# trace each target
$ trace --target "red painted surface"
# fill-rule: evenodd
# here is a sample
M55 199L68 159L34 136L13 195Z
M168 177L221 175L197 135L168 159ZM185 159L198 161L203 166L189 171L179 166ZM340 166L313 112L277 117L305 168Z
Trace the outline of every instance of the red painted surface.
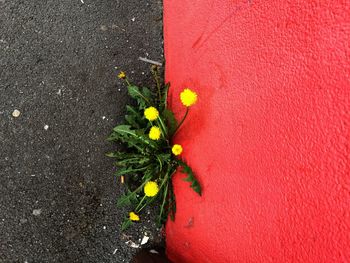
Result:
M350 262L350 47L350 1L290 1L190 0L164 0L166 68L166 77L172 84L171 104L179 118L185 112L178 99L179 92L186 86L198 91L199 101L191 110L189 118L175 141L184 145L184 157L193 168L203 186L203 196L199 197L188 188L188 184L182 181L183 175L178 174L174 181L177 204L177 221L167 223L167 248L169 256L178 263L271 262Z

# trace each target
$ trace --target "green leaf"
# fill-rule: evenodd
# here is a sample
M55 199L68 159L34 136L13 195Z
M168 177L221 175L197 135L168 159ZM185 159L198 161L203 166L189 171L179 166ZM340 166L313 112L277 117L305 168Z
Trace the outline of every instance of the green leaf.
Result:
M119 136L117 134L113 133L107 138L107 141L115 141L119 140Z
M168 179L165 183L164 190L162 191L163 199L163 200L160 207L160 212L158 218L158 224L160 225L167 220L166 219L166 218L168 214L167 211L166 207L167 203L169 187L169 181Z
M147 164L150 160L148 157L144 157L141 155L132 155L132 157L128 158L121 159L118 161L116 163L117 166L128 166L137 165L135 166Z
M123 167L118 169L115 173L116 176L120 176L128 174L134 174L147 169L147 165L146 167L137 168L129 167Z
M119 153L117 152L118 153L112 152L110 152L105 154L107 155L105 156L113 158Z
M136 110L134 107L128 105L126 106L127 112L127 116L126 114L125 119L133 128L137 129L141 129L142 127L147 128L150 126L149 122L143 118L143 111Z
M144 97L148 98L150 101L152 97L153 98L154 95L149 88L145 87L142 88L142 93Z
M125 219L121 226L121 230L123 231L130 227L132 225L132 221L128 218L126 219Z
M178 123L175 117L173 112L171 110L167 109L165 109L163 113L164 116L167 122L169 128L168 128L170 136L172 136L175 131L177 127Z
M117 202L117 206L119 207L124 206L131 206L133 204L137 203L137 196L135 192L128 191L128 194L122 195L122 196L118 198Z
M161 96L161 103L160 101L161 110L166 109L167 107L168 91L170 87L170 83L168 83L162 88L161 93L162 93Z
M173 190L172 181L168 182L171 184L169 190L169 194L168 203L167 205L168 209L167 214L169 214L171 220L173 221L175 220L176 208L176 204L175 195Z
M128 87L128 92L131 97L137 100L138 103L141 108L145 108L146 106L151 104L150 99L151 98L147 98L140 90L139 87L131 85L129 86Z
M157 172L156 167L152 164L148 166L147 170L145 170L144 174L143 172L142 182L146 182L152 179Z
M108 157L119 159L129 158L134 155L131 155L128 153L118 151L116 152L110 152L105 155Z
M136 119L135 116L129 115L125 115L125 119L127 123L131 125L133 127L138 129L139 127L140 129L140 125L138 124Z
M131 130L130 127L130 125L120 125L116 126L113 130L118 133L122 135L126 134L129 135L136 137L139 137L136 134L135 130Z
M183 167L182 168L182 172L186 174L187 174L187 176L184 180L191 183L190 187L197 193L200 195L201 195L201 187L199 183L195 177L193 172L191 168L183 161L182 160L178 160L179 166Z
M170 162L171 160L172 155L169 153L162 153L157 155L159 159L161 159L164 164L166 164Z
M142 119L142 115L140 111L136 110L134 107L127 105L126 108L128 113L134 116L135 117L140 118L138 119Z
M127 143L131 146L136 147L140 152L144 152L145 150L144 148L148 146L155 148L157 147L157 144L149 139L147 136L143 135L142 134L141 130L132 130L130 125L119 125L112 130L119 135L120 135L118 139L119 139Z

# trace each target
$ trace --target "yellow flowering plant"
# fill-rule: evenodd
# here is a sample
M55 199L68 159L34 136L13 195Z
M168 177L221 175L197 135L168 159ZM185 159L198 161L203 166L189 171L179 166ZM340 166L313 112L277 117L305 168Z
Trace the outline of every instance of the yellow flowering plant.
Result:
M133 222L142 221L142 210L147 206L153 204L159 206L158 224L163 224L169 216L173 221L176 210L175 198L172 185L172 178L178 167L182 167L182 172L188 175L184 180L189 182L192 189L201 196L201 188L199 183L196 179L192 170L180 156L184 149L181 145L173 143L173 138L186 118L190 107L197 102L197 94L189 89L185 89L180 95L179 101L186 107L186 112L179 124L175 118L173 113L167 106L169 84L161 84L158 67L152 67L152 73L156 83L154 88L139 87L131 83L124 71L117 76L126 83L129 95L136 101L135 106L126 105L126 113L124 123L115 127L107 140L121 143L125 146L122 150L114 151L106 155L116 159L115 164L117 170L114 174L121 178L121 182L125 184L125 192L118 200L118 206L127 206L131 209L121 226L123 230L129 227Z

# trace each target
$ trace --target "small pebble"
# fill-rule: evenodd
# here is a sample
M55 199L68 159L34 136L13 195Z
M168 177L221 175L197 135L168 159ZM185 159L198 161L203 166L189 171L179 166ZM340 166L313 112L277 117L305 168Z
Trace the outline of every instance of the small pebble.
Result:
M16 109L12 112L12 116L16 118L20 116L21 112L18 110Z
M142 245L146 244L148 242L149 238L148 236L144 236L142 239L141 244Z
M36 216L40 215L41 213L41 209L34 209L33 211L33 215Z
M130 240L126 242L125 243L125 244L132 248L138 248L141 246L137 244Z
M48 130L49 126L47 125L45 125L44 128L46 130Z

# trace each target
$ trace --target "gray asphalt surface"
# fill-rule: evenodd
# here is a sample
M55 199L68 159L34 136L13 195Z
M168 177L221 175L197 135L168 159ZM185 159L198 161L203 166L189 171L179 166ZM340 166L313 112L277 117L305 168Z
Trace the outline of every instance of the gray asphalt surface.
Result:
M114 147L105 140L115 124L122 119L127 101L126 89L116 76L119 69L125 70L136 83L149 83L149 64L139 61L139 56L162 61L162 3L157 0L103 0L99 1L85 0L32 0L0 0L0 199L0 262L128 262L135 250L124 243L129 240L136 242L147 232L154 242L157 238L157 230L152 222L148 220L123 234L119 230L118 224L128 210L115 207L115 199L122 189L113 176L112 161L103 154ZM12 116L14 109L21 113L17 118Z

